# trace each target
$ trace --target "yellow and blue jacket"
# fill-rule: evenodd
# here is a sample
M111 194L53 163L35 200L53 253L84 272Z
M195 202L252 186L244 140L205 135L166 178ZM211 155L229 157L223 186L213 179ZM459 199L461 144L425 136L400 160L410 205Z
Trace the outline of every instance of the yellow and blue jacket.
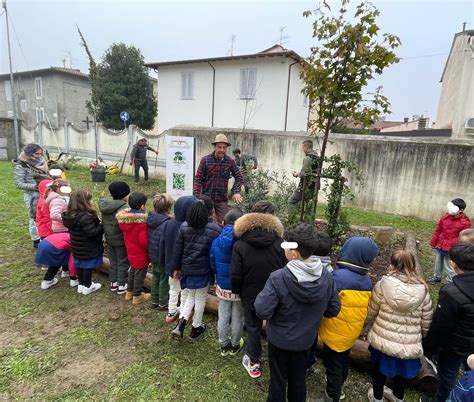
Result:
M367 310L373 287L368 274L368 267L378 253L378 247L372 240L364 237L353 237L346 242L342 248L337 263L338 268L333 273L335 284L338 290L341 303L341 310L335 318L322 318L318 334L322 342L335 351L342 352L352 348L361 332L367 316Z

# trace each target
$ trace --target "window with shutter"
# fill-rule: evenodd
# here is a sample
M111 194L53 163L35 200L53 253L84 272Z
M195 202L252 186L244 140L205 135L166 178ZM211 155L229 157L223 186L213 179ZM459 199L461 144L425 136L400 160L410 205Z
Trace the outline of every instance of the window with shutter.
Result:
M35 89L36 99L42 99L42 94L43 96L42 89L42 78L40 77L36 77L35 80Z
M40 107L41 108L36 108L36 115L37 123L43 122L44 120L44 108Z
M6 100L11 100L12 98L11 83L10 81L6 81L4 82L5 92Z
M194 98L194 94L193 88L194 84L194 73L192 72L184 72L182 73L181 74L181 99L189 100Z
M27 101L24 99L23 98L20 102L20 106L21 110L23 113L27 112Z
M240 99L254 99L256 96L257 69L242 69L240 72Z

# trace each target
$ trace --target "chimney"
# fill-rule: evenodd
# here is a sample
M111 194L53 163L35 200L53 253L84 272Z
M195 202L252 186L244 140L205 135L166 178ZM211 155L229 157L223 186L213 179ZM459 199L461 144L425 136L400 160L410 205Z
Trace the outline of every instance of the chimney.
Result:
M407 117L404 118L404 122L406 125L409 121L409 118Z
M421 117L418 122L418 130L422 130L426 129L427 118L423 117Z
M463 22L463 27L462 32L465 32L466 28L466 26L467 22Z

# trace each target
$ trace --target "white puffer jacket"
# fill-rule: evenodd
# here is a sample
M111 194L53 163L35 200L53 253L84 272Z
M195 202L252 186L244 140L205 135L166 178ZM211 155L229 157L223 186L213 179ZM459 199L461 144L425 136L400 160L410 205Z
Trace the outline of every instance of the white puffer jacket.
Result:
M423 284L409 283L404 275L389 274L385 276L375 285L368 308L368 313L364 333L368 333L367 339L372 347L387 355L405 359L414 359L423 356L422 338L426 336L432 319L432 304L429 292Z

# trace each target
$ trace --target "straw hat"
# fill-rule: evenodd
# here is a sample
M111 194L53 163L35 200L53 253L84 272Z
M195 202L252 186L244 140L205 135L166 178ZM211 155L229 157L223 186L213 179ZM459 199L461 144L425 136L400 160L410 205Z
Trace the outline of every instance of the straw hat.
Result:
M218 143L224 143L228 145L229 146L231 146L231 144L228 140L226 136L227 135L220 133L222 134L217 134L214 141L210 144L214 145Z

